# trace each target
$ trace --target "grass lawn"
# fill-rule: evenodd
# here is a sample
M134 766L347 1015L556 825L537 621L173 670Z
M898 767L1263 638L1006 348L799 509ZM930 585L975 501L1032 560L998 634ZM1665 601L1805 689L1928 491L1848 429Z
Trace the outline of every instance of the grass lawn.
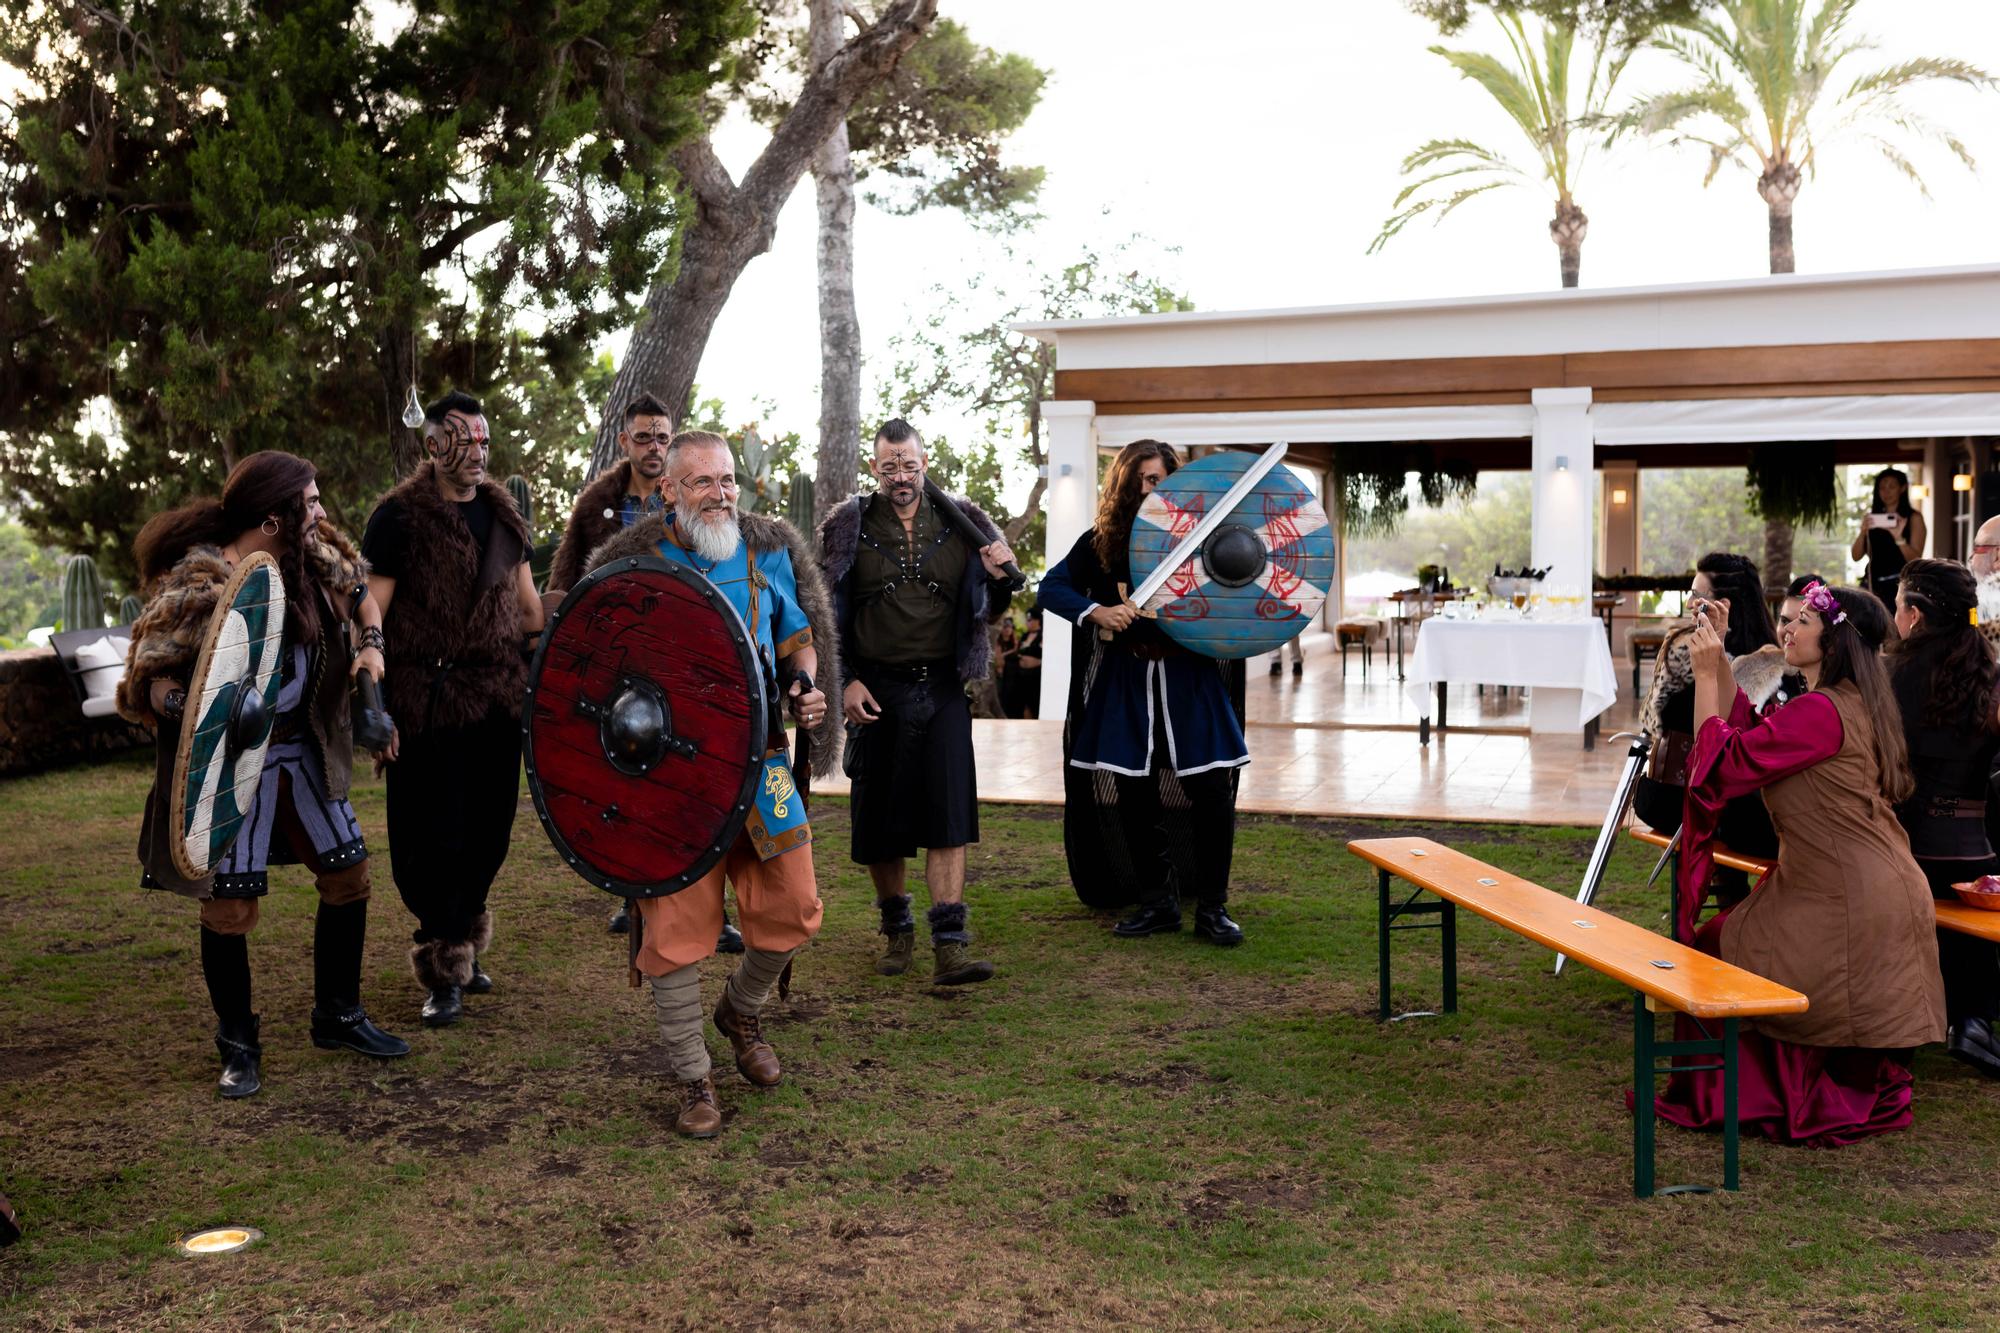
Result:
M1590 831L1245 818L1237 841L1235 909L1250 941L1226 953L1189 937L1118 942L1067 886L1057 811L988 806L971 866L974 929L1001 976L981 988L932 989L922 948L917 976L880 979L866 877L847 863L845 803L816 808L826 925L768 1026L788 1072L783 1088L756 1093L720 1061L724 1134L706 1145L678 1141L646 993L625 988L622 945L602 929L613 901L561 868L525 804L496 897L495 991L444 1032L422 1030L405 958L408 922L380 856L364 996L378 1022L413 1041L412 1057L385 1065L309 1047L311 889L302 871L283 869L251 946L265 1045L263 1094L221 1102L191 903L135 889L133 851L151 755L0 784L0 1176L28 1234L0 1256L0 1327L701 1327L970 1329L1028 1327L2000 1327L1993 1263L2000 1090L1929 1048L1920 1055L1916 1128L1835 1152L1744 1143L1742 1193L1635 1201L1629 1191L1629 992L1586 970L1551 979L1548 954L1475 918L1461 918L1461 1014L1377 1025L1373 874L1342 849L1350 836L1423 831L1554 888L1575 886ZM1660 1181L1718 1179L1720 1140L1661 1126ZM1436 934L1398 936L1399 1008L1436 1003ZM233 1257L182 1259L169 1246L180 1232L229 1221L262 1227L266 1241ZM1605 906L1657 926L1664 895L1644 893L1642 848L1615 857ZM356 802L381 853L382 791L365 783Z

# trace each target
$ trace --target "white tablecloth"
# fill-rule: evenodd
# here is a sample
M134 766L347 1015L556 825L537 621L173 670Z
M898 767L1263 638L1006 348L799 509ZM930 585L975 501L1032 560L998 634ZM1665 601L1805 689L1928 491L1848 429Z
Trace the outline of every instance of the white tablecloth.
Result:
M1571 622L1509 622L1455 621L1434 617L1424 622L1407 670L1405 690L1422 717L1430 717L1434 706L1433 686L1439 682L1512 686L1579 691L1581 703L1575 724L1579 729L1610 706L1618 696L1617 678L1602 622L1597 619Z

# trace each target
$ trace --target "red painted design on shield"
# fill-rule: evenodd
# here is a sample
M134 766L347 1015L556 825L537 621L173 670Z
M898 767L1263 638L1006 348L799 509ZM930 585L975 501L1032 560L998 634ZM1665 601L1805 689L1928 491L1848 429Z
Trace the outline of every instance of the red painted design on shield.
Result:
M695 587L668 573L640 568L587 588L552 630L529 718L536 777L550 821L575 853L604 875L628 884L655 884L675 877L706 853L727 825L751 752L751 703L742 659L724 611L708 603ZM669 703L672 732L697 746L691 759L670 753L649 773L637 776L616 770L605 756L598 722L577 711L580 698L602 705L627 676L645 678L660 688Z
M1155 613L1161 618L1173 620L1200 620L1209 613L1208 598L1202 593L1194 559L1190 559L1177 567L1164 584L1162 590L1171 599ZM1170 558L1173 549L1193 531L1205 514L1207 496L1196 493L1184 507L1165 495L1159 497L1167 512L1168 552L1163 558Z
M1264 602L1259 602L1258 613L1261 618L1280 619L1301 614L1294 597L1306 581L1298 568L1303 557L1302 536L1296 517L1299 502L1294 496L1263 496L1264 519L1263 528L1269 562L1265 587L1273 607L1267 615Z

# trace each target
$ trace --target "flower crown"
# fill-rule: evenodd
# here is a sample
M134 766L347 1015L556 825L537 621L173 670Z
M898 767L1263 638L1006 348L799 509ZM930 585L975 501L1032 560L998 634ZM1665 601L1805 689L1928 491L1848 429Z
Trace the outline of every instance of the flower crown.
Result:
M1818 614L1830 625L1837 625L1846 621L1847 615L1830 588L1822 582L1815 581L1802 590L1800 595L1804 606Z

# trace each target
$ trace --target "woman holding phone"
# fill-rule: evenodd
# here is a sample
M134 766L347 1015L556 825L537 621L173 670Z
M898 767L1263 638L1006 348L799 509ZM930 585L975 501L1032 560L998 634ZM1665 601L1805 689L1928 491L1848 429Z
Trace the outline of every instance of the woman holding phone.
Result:
M1871 507L1851 547L1850 558L1858 560L1865 558L1869 561L1863 584L1887 605L1893 605L1902 567L1922 554L1927 538L1924 517L1910 506L1907 474L1893 467L1883 469L1875 478Z

